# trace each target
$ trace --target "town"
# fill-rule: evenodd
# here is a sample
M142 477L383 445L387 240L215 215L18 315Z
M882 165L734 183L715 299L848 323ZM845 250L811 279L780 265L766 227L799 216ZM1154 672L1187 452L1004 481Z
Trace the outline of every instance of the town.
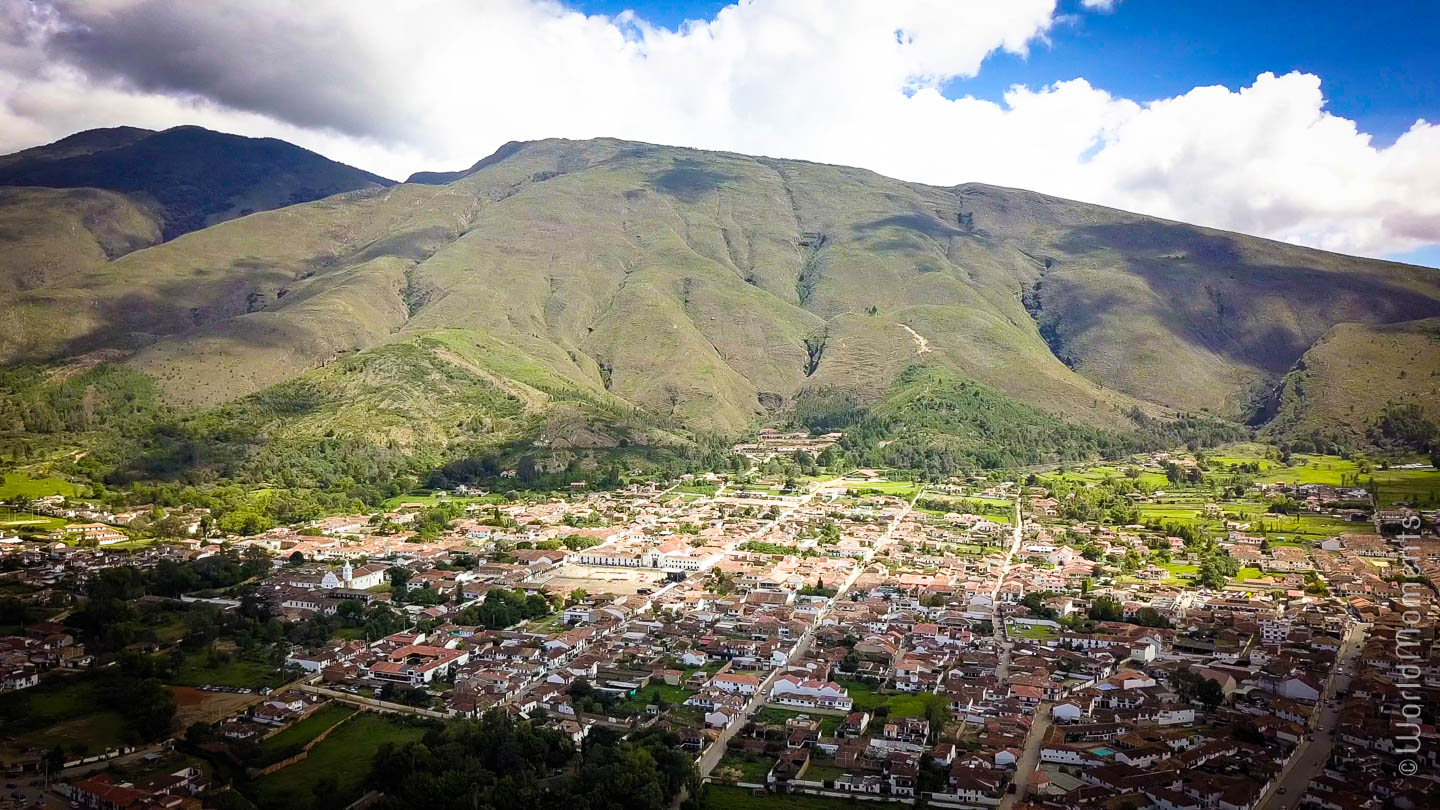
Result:
M463 720L529 724L583 749L598 740L655 739L693 764L693 780L665 801L707 808L891 807L1214 810L1431 808L1440 777L1440 648L1435 644L1440 578L1440 472L1427 465L1284 454L1257 444L1135 456L1125 461L918 481L893 471L817 465L837 438L771 433L735 449L751 468L545 493L499 493L469 486L399 495L379 510L336 514L248 532L220 531L205 508L137 503L121 510L13 473L0 523L0 753L6 806L285 808L368 806L386 793L371 763Z

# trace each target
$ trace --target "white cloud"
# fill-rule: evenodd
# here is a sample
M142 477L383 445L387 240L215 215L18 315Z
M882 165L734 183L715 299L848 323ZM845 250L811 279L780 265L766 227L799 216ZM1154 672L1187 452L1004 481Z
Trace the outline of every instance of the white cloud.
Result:
M910 180L947 184L973 180L1009 185L1328 248L1377 255L1440 242L1440 130L1421 121L1388 148L1378 149L1350 121L1327 114L1317 76L1261 76L1247 88L1203 87L1167 100L1121 100L1079 78L1044 88L1013 87L1002 103L940 95L945 80L973 75L996 49L1022 53L1060 22L1054 0L886 0L747 0L672 32L632 15L586 16L549 0L206 0L51 0L0 6L0 151L11 151L92 126L197 124L244 134L277 136L388 176L466 166L510 139L609 136L857 165ZM1086 7L1106 11L1115 3L1087 0Z

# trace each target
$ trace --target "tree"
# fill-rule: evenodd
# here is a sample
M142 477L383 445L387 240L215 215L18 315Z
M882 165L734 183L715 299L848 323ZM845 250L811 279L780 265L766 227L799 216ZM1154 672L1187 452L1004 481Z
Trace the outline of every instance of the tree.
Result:
M1135 623L1139 625L1149 627L1166 628L1170 627L1170 622L1152 607L1146 606L1136 611L1135 619Z
M335 617L341 624L350 627L358 626L366 620L364 604L358 600L346 599L336 606Z
M392 588L396 590L404 590L412 575L409 570L401 566L396 566L389 569L387 572Z
M1122 605L1116 598L1103 594L1095 599L1086 614L1089 618L1096 621L1122 621L1124 614Z
M1221 704L1225 698L1222 685L1215 678L1207 678L1199 684L1196 690L1196 697L1207 706L1212 709Z
M14 597L0 598L0 625L22 625L28 622L26 604L19 599Z

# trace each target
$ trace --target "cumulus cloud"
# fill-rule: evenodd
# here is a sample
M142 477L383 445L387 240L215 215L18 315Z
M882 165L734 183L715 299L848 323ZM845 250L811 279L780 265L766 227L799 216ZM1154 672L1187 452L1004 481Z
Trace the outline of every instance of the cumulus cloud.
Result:
M1013 87L1001 102L941 95L948 80L976 75L988 55L1000 50L1022 54L1062 21L1053 0L886 0L747 0L671 31L635 15L588 16L551 0L220 0L39 0L0 6L0 152L45 142L87 127L123 124L153 127L192 123L232 132L285 138L340 160L400 179L416 170L464 167L508 140L607 136L857 165L906 179L932 183L993 182L1332 249L1376 255L1440 242L1440 131L1421 120L1388 148L1378 149L1351 121L1328 114L1317 76L1264 74L1245 88L1201 87L1171 99L1119 99L1079 78L1043 88ZM1087 0L1086 8L1108 12L1115 2Z

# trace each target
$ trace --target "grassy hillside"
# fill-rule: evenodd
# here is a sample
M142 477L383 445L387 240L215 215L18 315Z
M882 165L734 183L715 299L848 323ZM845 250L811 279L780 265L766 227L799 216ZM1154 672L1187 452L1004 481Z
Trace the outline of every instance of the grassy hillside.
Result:
M388 343L320 367L241 399L207 407L174 407L163 400L161 388L147 375L115 363L58 372L32 367L12 369L0 376L0 451L31 466L100 480L263 481L280 487L330 489L385 482L402 473L422 475L455 458L489 458L497 465L512 464L520 454L543 447L542 466L620 455L629 447L688 453L695 446L679 427L643 413L603 391L576 386L513 349L472 330L435 331Z
M1332 326L1440 318L1440 278L1431 270L1318 252L1018 191L978 185L942 188L905 183L856 169L600 139L511 144L464 172L418 175L415 183L359 191L234 219L60 277L43 287L1 293L12 317L0 323L0 358L12 363L119 361L152 384L159 409L175 415L181 456L169 434L140 437L133 470L169 470L208 446L209 420L238 421L261 441L238 452L255 469L258 448L344 437L390 452L447 456L467 447L608 448L742 431L762 421L815 416L863 427L877 452L917 458L926 447L960 464L1003 464L1072 457L1221 434L1191 411L1238 418ZM152 140L44 162L48 166L115 156ZM1415 349L1383 341L1371 353L1381 368ZM310 406L272 409L267 398L293 399L299 390ZM202 438L186 437L191 416Z
M1387 325L1339 324L1327 331L1286 376L1271 404L1275 414L1266 431L1277 437L1323 436L1354 445L1389 439L1379 422L1388 410L1404 406L1414 407L1433 424L1440 425L1440 317Z
M346 191L388 186L392 181L333 161L280 140L246 138L193 127L179 127L154 134L130 128L81 133L56 143L12 155L0 162L0 185L57 188L99 188L123 193L154 204L166 239L247 214L313 200Z
M1027 304L1055 353L1086 377L1145 400L1184 409L1201 409L1232 418L1246 417L1248 410L1328 328L1340 322L1389 323L1440 314L1440 274L1432 269L1351 257L1049 198L1027 192L966 186L967 208L973 206L976 226L995 229L1037 262L1038 275L1026 293Z
M0 293L50 286L102 268L109 260L160 241L160 226L155 213L122 194L94 189L0 188L0 257Z

